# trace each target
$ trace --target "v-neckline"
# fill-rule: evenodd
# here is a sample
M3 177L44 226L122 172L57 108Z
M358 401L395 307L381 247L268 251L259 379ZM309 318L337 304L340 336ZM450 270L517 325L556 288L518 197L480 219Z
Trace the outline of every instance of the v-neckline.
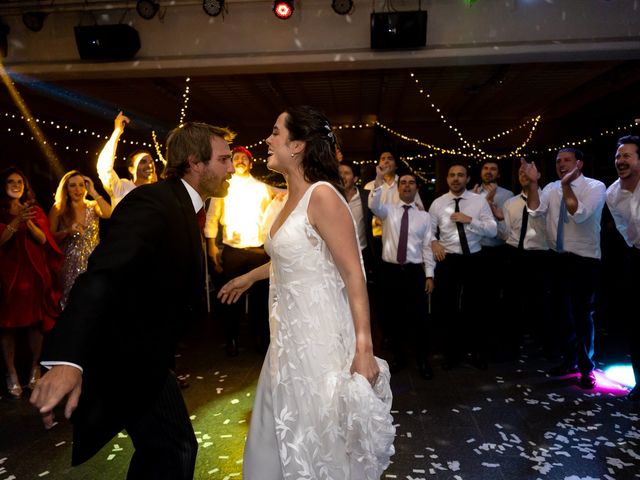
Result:
M278 215L273 223L269 229L269 236L270 240L274 240L280 231L286 224L291 216L297 209L301 202L304 198L309 190L314 184L311 184L304 192L293 208L274 233L272 233L273 227L279 219L281 212Z

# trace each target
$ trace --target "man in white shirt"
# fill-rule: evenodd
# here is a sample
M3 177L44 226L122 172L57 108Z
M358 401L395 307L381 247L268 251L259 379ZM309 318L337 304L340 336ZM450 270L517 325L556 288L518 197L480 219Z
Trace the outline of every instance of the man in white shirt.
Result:
M584 389L592 389L595 385L593 354L594 348L594 332L593 313L596 287L600 271L600 221L605 199L605 185L601 182L582 175L583 153L576 148L563 148L556 155L556 171L560 180L550 183L538 194L538 171L534 163L521 162L529 182L527 190L528 213L533 217L545 215L547 236L551 249L556 252L553 262L554 296L558 302L556 310L561 315L556 324L560 326L557 334L561 341L560 347L563 352L563 362L549 371L550 375L559 376L577 372L581 373L579 385Z
M97 163L97 172L104 188L111 198L112 209L131 191L138 186L156 182L157 178L154 161L150 153L145 150L136 150L127 157L127 168L133 179L121 179L115 171L114 167L117 145L126 125L131 121L120 111L114 122L114 129L112 134L99 155Z
M428 359L427 313L425 292L429 295L433 289L434 262L431 247L431 226L429 214L418 207L415 201L418 187L416 176L410 173L401 175L398 180L399 201L394 204L381 202L383 182L386 170L381 164L376 167L377 176L371 196L373 213L381 219L383 225L381 280L385 293L382 307L384 320L388 326L389 338L394 357L390 365L395 373L405 366L405 344L409 333L415 342L415 352L421 377L429 380L433 375Z
M514 342L508 346L518 348L521 335L526 332L532 334L538 346L543 346L546 356L552 357L551 345L548 340L551 314L550 270L550 258L546 236L545 217L531 217L528 213L526 192L529 182L521 165L518 177L522 189L521 193L506 200L501 208L493 208L494 214L499 221L498 234L506 243L505 297L507 320L504 325L507 333ZM521 287L526 275L531 277L526 282L526 288Z
M251 175L253 160L252 153L243 146L237 146L232 149L234 173L229 182L228 194L225 198L213 198L207 211L204 233L207 243L207 252L216 272L221 274L221 286L232 279L268 262L269 258L263 247L266 233L264 227L264 214L272 198L271 188ZM266 351L269 341L268 306L268 279L254 283L248 293L249 317L256 333L259 348ZM238 339L240 320L243 316L245 302L237 302L230 305L217 302L223 323L226 339L226 353L230 356L238 355ZM218 247L216 241L218 234L218 225L222 225L222 249Z
M514 359L517 355L518 349L517 341L513 337L513 321L506 310L505 299L505 286L507 281L506 266L506 252L504 240L498 235L494 237L483 237L480 242L482 249L479 255L480 272L482 270L482 281L478 286L481 290L480 294L488 308L482 309L483 320L485 327L490 333L489 337L491 344L488 349L493 359L500 360ZM492 160L485 160L481 165L480 175L481 183L474 186L473 191L486 199L498 225L498 232L504 228L503 222L496 215L496 209L501 209L506 201L513 197L513 192L497 184L500 174L498 163Z
M481 304L478 297L478 279L473 274L478 268L478 253L481 249L481 238L486 237L495 237L497 233L497 224L488 204L483 197L466 189L470 179L467 166L460 164L454 164L448 169L447 180L449 192L435 199L429 210L432 227L432 251L437 263L435 274L438 286L434 296L437 317L445 336L444 340L445 370L457 365L463 353L470 353L472 363L479 368L487 369L485 353L486 345L485 324L471 317L471 308Z
M630 291L625 292L631 299L635 293L633 286L640 268L640 189L638 185L640 178L640 136L629 136L619 138L615 159L615 167L619 177L606 191L606 202L615 222L616 226L629 248L627 252L623 268L624 284ZM629 338L632 365L636 382L640 379L640 341L636 322L630 321ZM636 384L627 397L631 400L636 401L640 400L640 386Z

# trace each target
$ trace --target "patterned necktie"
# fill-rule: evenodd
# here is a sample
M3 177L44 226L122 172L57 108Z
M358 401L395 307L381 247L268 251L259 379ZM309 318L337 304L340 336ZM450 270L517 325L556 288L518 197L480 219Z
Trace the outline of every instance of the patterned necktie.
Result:
M397 262L401 265L406 263L407 251L408 237L409 215L409 209L412 207L409 205L403 205L404 211L401 218L400 229L397 252Z
M557 228L556 247L556 252L560 253L564 252L564 225L567 220L567 210L565 201L562 198L560 205L560 210L558 220Z
M464 226L461 222L456 222L456 226L458 231L460 241L463 255L469 255L470 251L467 240L465 231ZM460 212L459 203L462 198L463 197L459 197L454 199L455 203L455 212Z
M518 249L522 250L524 247L524 241L526 236L528 224L528 217L529 215L527 207L527 199L522 194L521 197L524 200L525 204L523 208L520 235L518 246Z

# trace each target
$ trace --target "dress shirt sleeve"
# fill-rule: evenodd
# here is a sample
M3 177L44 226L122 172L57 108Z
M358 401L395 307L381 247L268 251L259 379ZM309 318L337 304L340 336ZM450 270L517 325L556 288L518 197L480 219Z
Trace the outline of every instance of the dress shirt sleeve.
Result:
M621 201L620 194L620 189L612 193L609 189L606 194L606 202L614 221L617 229L625 241L629 246L633 246L628 239L627 233L628 221L618 205Z
M386 218L388 211L388 205L381 202L382 186L373 189L369 195L368 204L369 202L369 207L376 216L382 219Z
M551 183L544 187L540 193L539 189L539 199L540 203L537 209L533 210L529 208L527 209L530 216L535 217L540 217L546 215L549 205L550 192L552 188L553 184Z
M603 183L598 181L593 181L588 183L580 193L574 191L578 200L578 208L572 216L568 211L567 213L570 219L571 217L578 224L585 222L596 212L601 211L604 205L606 196L606 189Z
M437 240L438 222L437 211L436 213L437 207L437 202L432 202L432 203L429 209L429 213L431 228L431 237L432 241Z
M510 209L511 202L507 201L502 207L504 219L503 221L498 222L498 230L497 237L505 241L509 238L509 234L511 230L511 226Z
M424 264L425 272L425 276L428 278L433 278L434 276L435 262L432 251L431 242L433 238L431 229L432 227L431 215L426 214L427 227L425 231L422 247L422 256Z
M479 214L479 218L473 218L469 226L470 231L479 235L491 238L495 238L497 234L497 224L488 204L483 198Z

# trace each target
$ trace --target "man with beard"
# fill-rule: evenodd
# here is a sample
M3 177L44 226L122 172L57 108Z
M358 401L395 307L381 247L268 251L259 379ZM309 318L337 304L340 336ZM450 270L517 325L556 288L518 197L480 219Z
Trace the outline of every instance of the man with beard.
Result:
M127 168L132 179L121 179L115 171L114 167L117 145L126 125L131 121L120 111L114 122L114 131L100 153L96 166L100 180L110 197L113 208L131 191L138 186L156 182L157 178L154 161L150 153L145 150L136 150L127 157Z
M479 264L482 275L482 282L478 285L482 291L481 296L490 307L480 309L481 320L487 330L491 332L489 336L492 343L488 350L492 352L492 358L496 360L505 360L515 358L517 354L518 348L513 319L508 317L505 308L505 287L507 282L506 261L506 252L505 243L500 236L494 237L483 237L480 242L482 249L479 255ZM484 197L493 213L498 225L498 232L504 229L504 222L497 216L507 200L513 197L513 192L498 185L500 174L498 163L492 160L485 160L482 164L480 173L481 183L474 186L473 192Z
M606 202L613 217L617 228L629 247L626 253L623 268L623 283L628 289L627 294L634 295L635 278L640 270L640 188L637 188L640 177L640 137L628 135L619 139L615 159L615 167L619 177L607 190ZM636 385L640 377L640 340L635 322L631 321L629 335L631 359L636 384L627 397L634 402L640 400L640 386Z
M558 314L557 331L550 334L560 339L560 345L563 355L563 362L548 371L550 375L559 376L580 372L579 386L584 389L593 389L596 383L594 372L595 364L593 360L594 346L594 330L593 315L596 287L600 272L600 220L605 201L606 189L603 182L582 175L584 153L574 148L564 148L558 151L556 158L556 171L560 180L550 183L538 194L539 174L535 163L521 162L528 181L527 192L527 202L529 213L532 217L545 216L547 234L550 247L554 252L552 264L554 268L552 293Z
M483 237L495 237L497 233L497 224L487 202L479 195L467 190L467 185L470 179L467 166L460 164L454 164L449 168L447 176L448 192L434 200L430 208L433 256L437 262L435 273L435 280L438 286L434 294L436 317L444 335L444 369L451 369L462 359L462 354L470 354L470 363L480 369L486 369L486 326L471 316L471 308L482 304L478 296L479 279L473 273L478 271L478 254L482 248L480 242Z
M128 478L191 479L194 471L197 443L175 376L171 370L177 340L189 321L201 312L204 275L204 260L200 220L204 223L203 199L209 196L224 197L233 168L228 142L235 136L229 130L191 121L173 130L167 139L167 164L164 181L140 187L129 193L114 212L110 231L91 256L87 271L78 278L71 292L68 304L47 341L42 364L50 368L32 392L31 402L40 411L46 428L53 426L53 408L68 395L64 414L74 422L72 465L77 465L89 459L121 429L127 429L136 450L130 464Z

